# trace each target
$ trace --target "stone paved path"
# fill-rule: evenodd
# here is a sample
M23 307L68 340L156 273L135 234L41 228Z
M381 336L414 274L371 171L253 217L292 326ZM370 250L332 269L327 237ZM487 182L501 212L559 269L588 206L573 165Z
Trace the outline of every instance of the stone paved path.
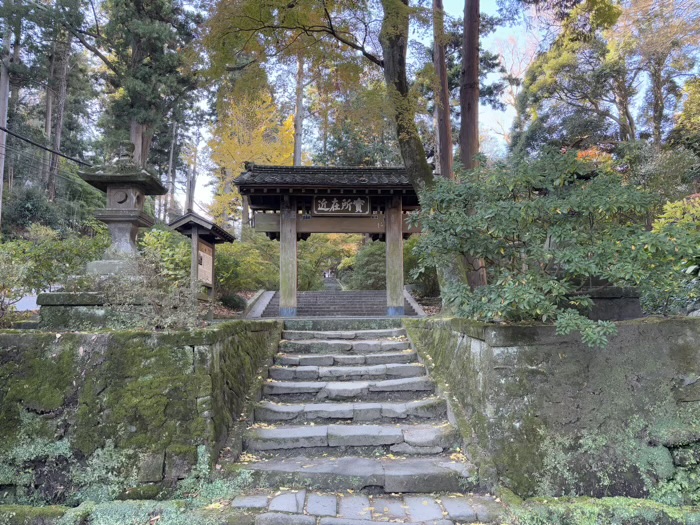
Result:
M500 506L494 498L487 496L452 494L419 494L409 495L393 494L371 495L360 494L349 491L342 493L317 492L304 490L284 490L273 493L258 492L237 497L232 503L232 507L260 512L255 519L255 525L368 525L374 523L399 523L407 525L454 525L480 522L489 523L496 519Z
M243 455L236 467L252 473L257 492L241 496L232 503L234 507L258 511L255 525L363 525L372 523L437 524L444 525L491 521L498 513L499 504L489 497L462 495L473 490L472 467L460 452L457 432L448 419L446 401L435 392L435 387L406 336L406 332L396 320L373 320L363 323L356 320L287 321L278 353L262 389L263 398L256 404L254 421L245 434ZM270 487L261 493L259 487Z

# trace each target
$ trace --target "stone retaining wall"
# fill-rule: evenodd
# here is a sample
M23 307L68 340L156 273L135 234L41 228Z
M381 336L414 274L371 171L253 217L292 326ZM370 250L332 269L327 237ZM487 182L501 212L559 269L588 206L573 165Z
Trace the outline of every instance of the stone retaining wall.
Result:
M504 326L480 324L462 319L404 319L412 341L452 400L468 454L479 465L482 484L503 484L522 496L574 494L600 496L612 495L649 496L672 503L696 503L700 500L700 373L700 320L691 318L652 319L618 322L619 331L606 349L591 349L582 344L576 335L559 337L552 326Z
M188 475L197 462L216 456L246 405L246 399L257 380L259 368L267 364L276 350L281 335L281 323L274 321L232 321L207 330L163 333L119 331L96 333L63 333L36 331L0 331L0 503L35 501L63 503L77 497L79 490L100 485L107 491L136 485L156 490Z

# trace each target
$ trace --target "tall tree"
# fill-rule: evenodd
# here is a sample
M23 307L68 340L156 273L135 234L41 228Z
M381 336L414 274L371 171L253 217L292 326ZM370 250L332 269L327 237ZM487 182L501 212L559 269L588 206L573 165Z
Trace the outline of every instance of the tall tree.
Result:
M433 0L433 37L434 41L433 52L433 60L435 71L435 97L436 127L436 147L437 171L444 177L453 178L452 125L450 107L450 93L448 79L446 52L446 44L447 36L445 32L444 22L445 14L442 0Z
M161 120L184 95L193 93L195 86L194 67L196 58L191 48L201 16L169 0L154 0L147 2L136 2L129 0L106 0L102 5L107 22L101 27L97 20L89 24L85 17L75 20L73 11L63 10L59 21L82 45L96 56L105 66L105 79L112 90L108 122L118 131L111 139L112 143L129 138L134 145L134 162L140 166L146 166L153 139L154 131Z
M479 43L480 21L480 0L465 0L462 61L462 66L460 80L460 95L461 121L459 142L460 146L460 154L464 168L470 170L476 167L479 148L479 121L478 117L479 105Z

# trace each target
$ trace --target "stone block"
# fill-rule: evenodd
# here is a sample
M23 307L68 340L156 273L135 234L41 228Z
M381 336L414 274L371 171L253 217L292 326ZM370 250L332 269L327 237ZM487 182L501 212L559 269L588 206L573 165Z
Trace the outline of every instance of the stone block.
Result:
M303 413L306 419L353 419L353 405L349 403L319 403L317 404L306 404L303 408Z
M294 515L279 513L266 513L258 515L255 519L255 525L316 525L316 518L311 516L299 515Z
M371 519L371 505L367 496L361 495L345 495L340 497L339 506L339 511L338 516L342 518L353 519Z
M300 426L298 427L287 427L271 429L258 429L250 431L246 439L246 445L249 450L256 451L317 447L323 447L328 446L327 431L327 427L323 426L316 427L306 426Z
M163 451L158 453L151 453L141 454L139 458L138 477L138 482L149 483L153 483L162 481L164 477L165 454Z
M466 522L473 522L477 520L477 514L466 497L460 497L444 496L441 501L443 506L448 513L449 517L454 520Z
M373 519L380 521L399 521L403 522L407 516L403 500L398 498L382 497L375 497L373 500Z
M328 445L332 447L335 446L372 446L389 445L399 443L403 441L403 434L400 428L376 425L328 425Z
M408 413L407 405L404 403L381 403L381 413L382 417L389 418L400 418L402 419L407 417Z
M249 496L238 496L232 501L231 506L235 508L260 509L266 509L268 505L268 496L264 495L253 495Z
M354 415L353 416L353 420L359 422L376 420L381 418L382 414L382 403L355 403L353 406Z
M410 445L406 443L401 443L390 447L390 451L394 453L400 454L411 455L431 455L440 454L443 450L443 448L438 446L434 447L418 447Z
M315 494L309 494L307 501L307 506L306 510L308 514L316 516L336 516L337 512L337 498L335 495Z
M272 512L302 513L304 509L304 504L306 493L305 489L297 492L288 492L275 497L269 502L268 510Z
M409 516L412 521L420 522L424 521L441 519L444 517L442 508L439 505L432 497L412 496L405 496L404 501Z

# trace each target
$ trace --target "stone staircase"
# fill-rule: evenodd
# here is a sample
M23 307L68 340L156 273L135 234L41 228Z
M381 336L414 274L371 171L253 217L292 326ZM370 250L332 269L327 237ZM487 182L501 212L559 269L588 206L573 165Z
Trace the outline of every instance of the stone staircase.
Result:
M234 507L258 510L254 524L362 525L385 522L412 524L452 524L490 521L496 514L493 498L462 494L474 488L472 469L458 449L458 434L448 420L446 401L439 396L398 320L393 319L355 320L319 320L300 319L285 321L285 331L268 378L263 384L262 399L255 405L254 422L245 433L241 468L252 475L256 489L232 502ZM442 496L431 493L450 493Z
M332 290L313 292L297 292L297 317L385 317L387 312L386 299L386 291L382 290L348 291ZM279 303L280 293L276 292L262 313L262 317L279 317ZM405 315L412 316L417 315L409 302L405 301Z

